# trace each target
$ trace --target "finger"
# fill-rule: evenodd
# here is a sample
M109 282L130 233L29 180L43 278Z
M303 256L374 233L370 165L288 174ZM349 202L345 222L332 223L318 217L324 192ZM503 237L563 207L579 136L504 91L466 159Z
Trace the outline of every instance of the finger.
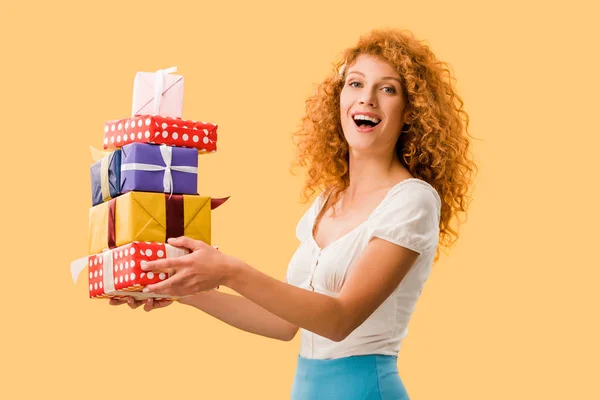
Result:
M172 296L178 297L182 296L191 295L209 290L214 290L220 286L209 285L209 282L192 282L187 278L185 273L180 273L172 276L163 281L153 284L147 285L143 290L144 293L151 293Z
M153 304L154 308L163 308L171 304L174 301L171 299L160 299L154 298L153 300Z
M152 284L147 285L143 290L144 293L150 293L176 296L179 295L175 292L181 284L181 279L183 274L175 274L162 281Z
M178 257L161 259L150 261L141 261L140 266L143 271L151 271L157 273L163 272L168 273L172 271L176 271L184 267L191 265L192 261L191 254L188 254L183 256Z
M153 298L149 298L145 300L144 305L144 310L147 312L152 310L153 308L154 310L154 302Z
M171 299L163 299L161 300L155 300L155 304L159 305L158 306L158 308L162 308L167 306L173 303L173 300Z
M109 304L112 305L120 305L126 303L126 301L125 299L117 298L111 298Z
M131 297L127 297L127 302L128 306L132 309L135 309L139 307L139 306L143 304L143 301L137 301L133 298Z
M194 251L202 248L207 245L207 244L202 241L196 240L190 238L185 236L174 238L168 238L167 243L173 246L186 248L193 252Z
M150 311L154 309L162 308L170 304L172 301L167 299L159 300L158 300L154 298L149 298L144 301L144 310L146 311Z

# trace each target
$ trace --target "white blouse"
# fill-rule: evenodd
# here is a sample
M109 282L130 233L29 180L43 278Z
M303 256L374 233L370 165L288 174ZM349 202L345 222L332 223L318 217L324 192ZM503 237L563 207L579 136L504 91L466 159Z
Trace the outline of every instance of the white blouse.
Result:
M369 316L367 320L342 341L336 342L300 328L301 337L300 355L305 358L327 359L366 354L398 355L402 339L408 334L407 326L421 292L430 272L438 244L441 201L438 193L429 183L417 178L407 178L390 189L386 196L363 223L322 249L317 244L313 236L314 221L327 200L322 192L301 218L296 228L296 234L301 243L292 257L287 270L286 282L302 288L331 296L338 296L354 265L366 248L371 238L377 237L418 252L419 256L403 280L390 296Z

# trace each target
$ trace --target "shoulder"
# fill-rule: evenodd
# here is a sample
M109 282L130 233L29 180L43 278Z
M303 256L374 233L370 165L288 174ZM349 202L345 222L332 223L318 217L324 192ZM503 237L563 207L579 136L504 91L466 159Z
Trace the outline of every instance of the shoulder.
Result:
M396 187L394 193L392 193L392 197L398 202L404 202L415 206L428 207L435 209L441 209L441 199L436 189L432 185L425 181L417 178L411 178L399 183Z
M436 189L426 181L416 178L410 178L402 181L393 187L386 198L382 203L380 208L377 210L377 214L385 214L394 213L402 209L409 211L422 210L429 212L439 212L441 209L441 199Z
M372 238L376 236L410 248L421 253L437 243L439 235L439 226L441 210L441 199L435 188L425 181L415 178L410 178L401 182L392 188L386 198L370 217L369 224Z

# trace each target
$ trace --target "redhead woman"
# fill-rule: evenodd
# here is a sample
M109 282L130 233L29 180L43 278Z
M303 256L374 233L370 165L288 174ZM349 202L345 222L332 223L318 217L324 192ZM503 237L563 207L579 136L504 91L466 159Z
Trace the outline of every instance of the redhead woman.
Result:
M168 240L168 244L189 249L191 253L182 257L149 262L141 267L147 271L175 273L169 278L146 288L147 292L184 297L179 302L199 309L238 329L288 342L300 331L301 341L291 399L409 399L407 392L397 368L397 357L416 303L442 248L452 246L459 234L450 224L468 209L470 187L477 168L471 158L467 116L446 64L438 61L430 49L405 31L375 30L360 38L356 46L347 49L331 75L324 80L306 104L306 115L295 137L299 152L298 164L308 169L304 192L305 200L320 191L298 223L295 232L300 243L289 263L285 282L270 277L237 258L222 252L205 243L183 237ZM166 306L170 301L147 301L145 310ZM228 287L240 295L232 295L214 290L218 285ZM112 300L112 304L128 303L134 308L144 303L129 300Z

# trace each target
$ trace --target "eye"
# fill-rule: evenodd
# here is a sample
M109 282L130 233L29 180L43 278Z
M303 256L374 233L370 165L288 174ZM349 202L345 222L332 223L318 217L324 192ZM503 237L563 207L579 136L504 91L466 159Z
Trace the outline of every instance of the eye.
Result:
M393 87L387 86L389 87L385 87L382 89L388 93L389 93L393 94L397 92L395 88Z
M356 85L360 85L360 83L356 81L351 81L353 82L349 82L348 85L349 86L356 88L361 86L354 86Z

